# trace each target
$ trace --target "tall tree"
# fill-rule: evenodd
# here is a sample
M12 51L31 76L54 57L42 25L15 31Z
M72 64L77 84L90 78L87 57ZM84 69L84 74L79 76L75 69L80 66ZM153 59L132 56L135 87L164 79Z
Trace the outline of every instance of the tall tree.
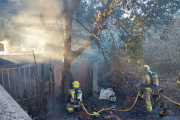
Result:
M94 37L98 33L98 29L96 25L92 31L91 30L92 35L89 37L89 41L85 42L84 44L79 47L74 51L71 50L71 40L72 28L73 14L77 8L81 0L71 0L71 2L69 6L68 4L68 0L62 0L64 8L63 13L63 35L64 33L63 42L63 49L62 66L62 76L61 91L61 95L62 101L66 102L69 96L69 92L70 76L70 70L71 64L75 58L76 58L91 44ZM112 1L113 0L110 0L99 10L103 12L104 10L108 8ZM102 24L103 22L104 21L99 21L99 24Z
M63 56L62 60L63 64L62 71L62 77L61 90L62 94L61 98L65 101L67 100L68 96L69 87L70 79L69 75L71 64L75 58L79 56L92 42L93 39L96 38L98 47L101 48L102 55L103 55L106 61L108 61L106 54L107 48L102 48L102 43L110 44L113 42L108 38L110 42L106 39L101 40L101 36L105 34L110 34L113 35L111 31L120 31L120 36L118 39L116 36L116 40L121 40L125 41L126 45L124 47L125 50L128 50L129 53L132 54L133 58L138 54L142 54L142 50L143 40L145 40L145 36L148 36L148 30L153 26L157 27L155 29L170 28L173 23L173 14L180 8L178 0L104 0L100 2L97 0L82 0L82 2L86 2L90 3L97 2L103 7L97 9L95 12L99 11L98 14L94 15L91 13L86 17L93 19L94 17L94 25L92 30L85 29L91 33L89 40L79 47L74 51L71 50L71 43L72 23L73 19L77 21L82 25L81 22L73 18L74 13L80 4L80 0L71 0L70 2L67 0L62 0L64 8L63 11L63 28L64 32L63 43ZM103 32L104 29L108 30L108 33ZM95 5L88 6L89 8L97 6L93 6ZM124 17L123 15L127 15L129 17ZM134 58L138 61L140 58ZM118 47L118 45L115 46Z

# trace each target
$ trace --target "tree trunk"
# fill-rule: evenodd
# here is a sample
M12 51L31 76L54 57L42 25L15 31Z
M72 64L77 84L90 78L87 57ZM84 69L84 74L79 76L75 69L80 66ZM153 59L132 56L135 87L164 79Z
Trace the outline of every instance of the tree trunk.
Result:
M62 101L66 102L68 99L69 95L69 91L70 77L70 72L71 64L73 60L74 59L72 55L71 44L71 39L72 23L72 16L69 16L67 12L66 11L63 16L63 22L64 32L63 49L62 66L62 75L61 90L62 94L61 92L61 97Z
M70 70L72 61L77 57L91 44L94 37L93 35L88 38L92 41L87 41L82 45L79 47L74 51L71 50L71 40L72 26L73 14L74 12L77 8L81 0L72 0L70 5L68 7L68 3L67 0L62 0L64 8L63 13L63 47L62 64L62 74L61 91L61 96L62 104L66 102L68 100L69 96L70 77ZM103 11L107 8L108 8L112 0L109 0L107 4L100 10ZM92 32L94 34L96 34L98 31L96 26Z

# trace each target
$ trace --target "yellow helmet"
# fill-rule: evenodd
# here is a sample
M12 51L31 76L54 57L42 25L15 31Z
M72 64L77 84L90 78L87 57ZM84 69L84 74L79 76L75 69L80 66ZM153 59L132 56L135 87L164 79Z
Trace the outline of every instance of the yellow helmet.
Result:
M79 86L79 82L77 81L75 81L72 83L74 88L78 88Z
M151 69L150 68L148 65L144 65L143 68L143 70L147 71Z

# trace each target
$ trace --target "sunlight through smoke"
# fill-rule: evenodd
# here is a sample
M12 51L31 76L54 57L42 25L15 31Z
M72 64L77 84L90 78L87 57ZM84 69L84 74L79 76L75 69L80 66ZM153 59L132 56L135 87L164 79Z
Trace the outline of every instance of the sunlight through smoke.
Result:
M56 21L59 21L58 23L62 23L58 19L60 9L58 5L58 1L56 0L52 0L48 1L38 0L39 1L34 0L28 1L29 0L25 0L20 2L18 1L14 1L20 8L17 14L10 14L11 18L5 21L8 23L4 25L8 30L7 36L9 36L0 42L4 44L5 50L5 51L0 52L0 55L13 55L32 54L32 50L33 51L37 54L41 54L44 56L51 56L53 60L54 59L60 59L62 54L62 37L60 32L59 34L59 30Z

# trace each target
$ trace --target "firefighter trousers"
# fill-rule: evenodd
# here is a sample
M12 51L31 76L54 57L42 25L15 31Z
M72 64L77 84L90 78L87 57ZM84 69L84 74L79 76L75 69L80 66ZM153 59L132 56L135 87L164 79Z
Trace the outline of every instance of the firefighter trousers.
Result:
M152 110L152 106L151 99L150 95L151 97L152 89L150 88L145 88L144 93L144 97L146 104L147 111L151 112Z

